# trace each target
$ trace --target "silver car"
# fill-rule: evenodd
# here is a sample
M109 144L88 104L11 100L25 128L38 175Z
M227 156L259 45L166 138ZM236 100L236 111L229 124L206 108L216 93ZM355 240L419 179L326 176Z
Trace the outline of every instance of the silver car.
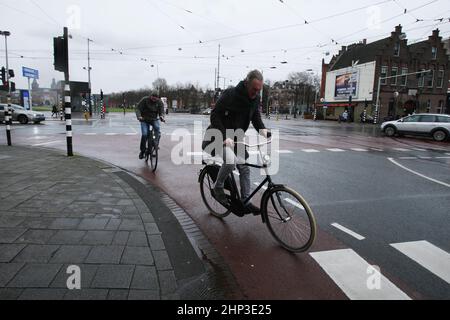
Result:
M447 140L450 136L450 115L440 114L426 114L417 114L406 117L399 120L384 122L381 126L382 131L389 137L406 134L411 135L431 136L436 141L441 142Z
M36 124L39 124L40 122L45 121L45 115L42 113L27 110L21 106L12 104L11 107L10 111L12 111L12 121L17 121L21 123L22 124L27 124L28 122L32 122ZM5 120L5 108L8 106L5 104L0 104L0 122L4 122Z

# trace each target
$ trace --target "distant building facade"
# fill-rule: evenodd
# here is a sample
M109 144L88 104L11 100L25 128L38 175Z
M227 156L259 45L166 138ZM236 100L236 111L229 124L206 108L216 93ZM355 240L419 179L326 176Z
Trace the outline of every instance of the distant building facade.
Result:
M448 98L450 57L438 29L433 31L427 40L409 45L400 25L388 37L369 44L365 41L342 48L337 55L333 56L328 65L322 60L322 77L321 94L322 102L318 107L327 106L327 119L336 119L347 109L354 119L358 119L366 106L369 114L375 114L378 87L380 78L393 77L388 79L382 79L380 85L380 101L379 116L381 121L387 118L398 118L414 112L419 113L450 113ZM421 77L407 74L431 69L431 72Z

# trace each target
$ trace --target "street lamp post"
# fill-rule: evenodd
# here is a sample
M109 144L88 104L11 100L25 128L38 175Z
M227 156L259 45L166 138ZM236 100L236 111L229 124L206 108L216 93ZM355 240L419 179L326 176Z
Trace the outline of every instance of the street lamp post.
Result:
M381 82L388 79L406 76L413 75L421 74L425 74L431 72L431 70L425 70L421 71L415 72L410 73L392 76L382 77L380 76L378 80L377 98L376 103L376 109L374 119L374 124L377 124L379 119L380 103L380 102Z
M5 117L6 131L8 147L12 145L11 136L11 123L12 123L10 114L11 106L11 93L10 76L9 69L8 52L7 37L11 35L12 34L8 31L0 31L0 35L4 36L5 38L5 45L6 67L6 76L8 88L7 101L7 106L5 112Z

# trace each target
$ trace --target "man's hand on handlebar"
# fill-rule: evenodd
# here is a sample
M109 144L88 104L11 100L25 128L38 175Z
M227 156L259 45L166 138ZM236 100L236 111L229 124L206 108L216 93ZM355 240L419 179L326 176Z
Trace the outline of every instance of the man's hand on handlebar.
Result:
M224 145L227 147L233 148L235 144L233 139L228 138L228 140L227 138L224 142Z
M273 136L272 135L271 131L267 129L262 129L264 130L261 130L260 134L267 139L269 139Z
M160 121L164 123L166 123L166 121L164 117L160 117Z
M143 120L143 117L138 117L138 121L143 122L144 118Z

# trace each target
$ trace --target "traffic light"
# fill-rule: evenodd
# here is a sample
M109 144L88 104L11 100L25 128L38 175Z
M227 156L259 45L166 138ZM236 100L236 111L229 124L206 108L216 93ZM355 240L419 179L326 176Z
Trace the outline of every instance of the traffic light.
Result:
M56 71L64 72L68 71L68 51L66 47L66 41L64 37L58 37L54 38L54 66Z
M14 70L12 69L10 69L9 72L9 78L14 78L15 76Z
M1 82L2 86L7 80L6 79L6 70L3 66L1 69Z

